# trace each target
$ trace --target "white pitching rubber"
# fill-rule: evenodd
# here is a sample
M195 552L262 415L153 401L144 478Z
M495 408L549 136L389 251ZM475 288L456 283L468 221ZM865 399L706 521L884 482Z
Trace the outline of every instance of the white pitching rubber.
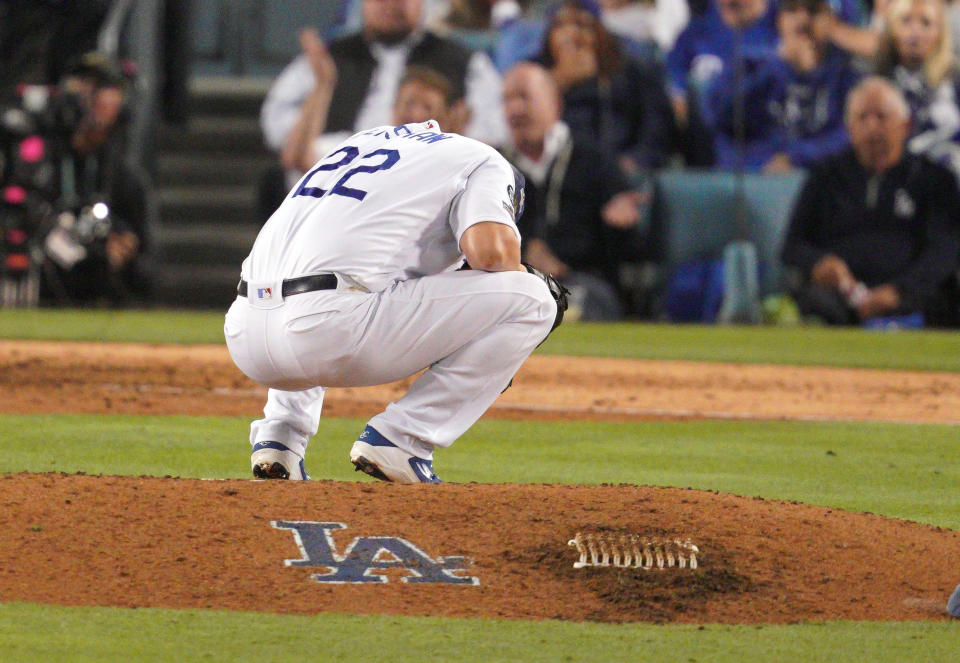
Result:
M568 546L576 548L580 556L573 564L573 568L598 567L637 568L645 570L677 568L698 569L698 556L700 549L690 539L650 537L635 535L594 534L577 532L574 538L568 541Z

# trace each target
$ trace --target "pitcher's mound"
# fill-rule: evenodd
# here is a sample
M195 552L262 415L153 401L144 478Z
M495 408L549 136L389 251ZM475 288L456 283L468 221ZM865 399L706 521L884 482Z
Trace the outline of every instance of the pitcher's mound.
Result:
M210 608L298 613L332 612L613 621L767 623L838 619L869 620L947 619L941 606L960 578L960 532L871 515L693 490L630 486L480 485L399 486L375 483L225 481L39 474L0 476L0 569L4 600L137 607ZM688 539L698 548L697 567L628 568L626 558L610 551L607 567L574 568L579 552L566 544L578 531L611 541Z

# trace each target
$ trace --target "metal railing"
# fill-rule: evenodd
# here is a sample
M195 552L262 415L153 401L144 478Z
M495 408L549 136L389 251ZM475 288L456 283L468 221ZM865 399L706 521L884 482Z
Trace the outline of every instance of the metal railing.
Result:
M113 59L130 59L136 66L138 71L128 104L130 116L124 157L130 166L141 171L149 180L155 169L155 147L159 113L162 60L162 27L164 0L114 0L103 22L98 37L98 52ZM147 193L147 218L143 226L150 252L142 257L149 263L156 258L157 247L155 240L160 222L156 192L151 186Z
M127 160L152 172L154 148L154 136L158 115L162 44L161 24L164 0L114 0L107 14L98 36L98 50L106 56L116 59L123 57L130 59L137 65L138 73L130 102L131 120L128 129Z

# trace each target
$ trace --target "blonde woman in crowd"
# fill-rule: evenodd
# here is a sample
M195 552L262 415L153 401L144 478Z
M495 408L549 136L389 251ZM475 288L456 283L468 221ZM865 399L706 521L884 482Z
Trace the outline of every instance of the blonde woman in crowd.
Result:
M946 18L946 6L943 0L890 0L887 9L885 25L879 44L876 59L876 73L888 77L902 91L911 109L912 131L907 147L912 153L925 155L948 167L960 178L960 106L958 102L958 70Z

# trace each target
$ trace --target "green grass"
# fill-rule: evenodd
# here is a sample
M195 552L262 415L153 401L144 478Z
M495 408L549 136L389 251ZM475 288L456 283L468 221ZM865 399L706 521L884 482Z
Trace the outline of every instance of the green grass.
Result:
M960 371L960 332L935 330L882 332L853 328L797 327L767 327L584 323L559 327L543 346L548 353L589 356L733 362L836 366L843 367Z
M17 339L195 344L200 343L224 343L223 322L226 306L222 312L152 311L128 310L0 309L0 338Z
M958 623L831 623L782 626L656 626L329 615L298 616L220 611L86 608L0 603L0 662L155 661L354 661L373 657L399 661L705 661L720 663L825 661L887 663L957 661ZM696 487L877 513L960 529L960 465L956 460L956 426L867 423L746 422L554 423L491 421L478 422L453 448L437 453L437 469L446 480L496 482L633 483ZM0 415L4 438L0 472L44 471L220 477L247 477L247 420L235 418ZM943 332L872 333L858 330L579 324L562 326L541 350L560 354L945 370L960 371L960 334ZM222 343L222 313L82 311L0 311L0 337L162 343ZM356 480L345 454L362 421L325 419L309 453L308 468L317 477Z
M960 371L960 333L949 331L912 331L884 332L814 327L729 327L682 325L581 323L562 325L541 348L542 353L611 357L716 361L953 371ZM223 343L223 312L18 310L0 310L0 338L159 343Z
M957 660L957 625L948 623L872 623L836 622L804 626L686 626L676 627L462 619L450 620L382 616L362 617L336 615L286 616L215 611L46 607L26 604L0 604L0 639L3 659L20 663L59 661L101 663L105 661L250 661L267 662L388 660L399 663L450 662L657 661L736 663L751 661L795 663L804 661L944 663Z
M956 458L956 428L951 426L874 423L743 422L715 421L625 423L571 422L563 423L487 420L477 423L455 446L437 453L435 466L442 477L451 481L593 484L620 483L689 487L804 502L859 511L866 511L960 529L960 500L955 499L960 473ZM248 420L238 418L65 415L29 416L0 415L0 427L6 431L0 472L55 471L111 474L226 478L248 478ZM359 477L346 459L350 444L365 424L361 420L326 419L307 453L307 469L314 477L354 481Z

